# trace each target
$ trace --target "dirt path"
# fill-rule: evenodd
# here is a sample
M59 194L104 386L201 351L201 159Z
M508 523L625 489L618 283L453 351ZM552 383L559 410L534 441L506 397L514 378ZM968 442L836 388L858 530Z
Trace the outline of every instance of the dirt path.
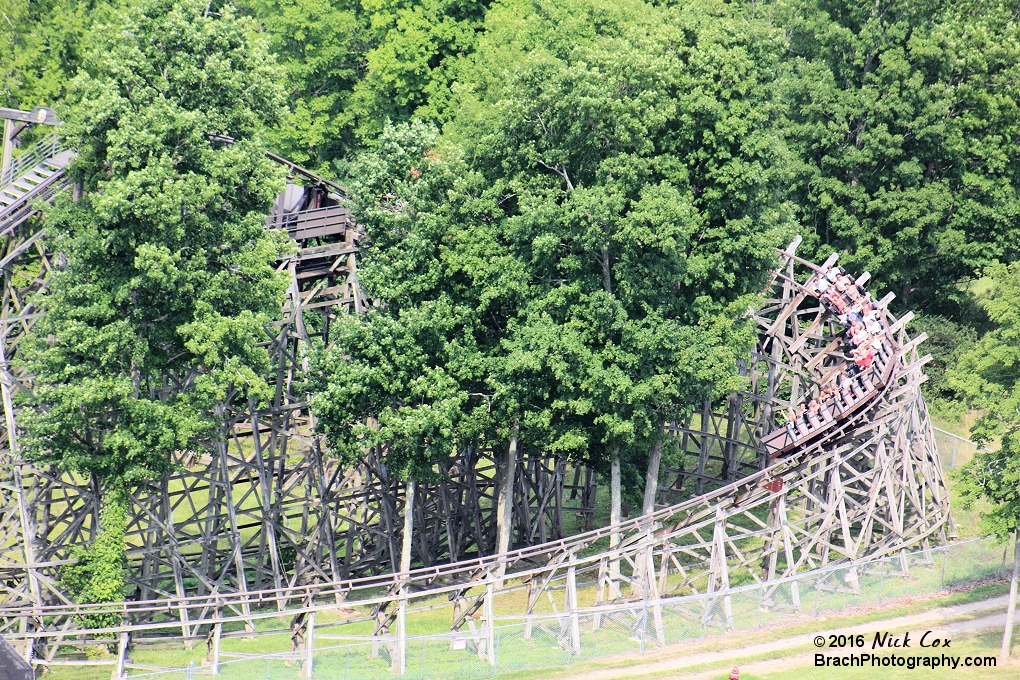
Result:
M841 634L873 634L877 631L930 629L950 638L955 634L1004 626L1007 595L966 604L939 608L920 613L872 621L864 624L842 627L832 627L833 622L820 620L817 631L778 640L735 648L741 636L736 635L718 639L717 646L730 646L726 651L706 651L677 657L679 647L663 650L659 656L673 654L674 658L650 659L636 659L633 666L590 671L579 675L558 676L563 680L606 680L669 673L671 678L684 678L690 680L710 680L724 674L734 665L740 666L741 673L757 675L809 665L813 662L814 652L805 652L798 649L812 645L816 635ZM788 656L769 660L741 663L741 659L747 659L782 651L799 650ZM684 674L684 670L712 663L718 667L710 671L698 671ZM951 620L963 616L975 617L968 620L955 622ZM1020 621L1020 614L1014 619Z

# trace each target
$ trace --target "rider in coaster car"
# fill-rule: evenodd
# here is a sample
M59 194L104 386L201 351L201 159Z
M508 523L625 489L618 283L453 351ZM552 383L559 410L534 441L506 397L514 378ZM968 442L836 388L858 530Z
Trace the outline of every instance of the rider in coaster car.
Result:
M827 277L823 275L819 275L814 283L810 287L813 292L819 297L825 293L831 287L831 283L828 281Z
M831 411L828 406L828 401L834 401L835 389L830 387L821 391L818 398L820 405L820 411L823 421L828 421L832 419Z
M862 322L854 322L851 327L851 341L854 346L858 347L870 341L871 337Z
M870 367L874 359L874 353L868 346L862 346L853 351L855 363L862 372L866 369Z
M853 384L853 380L848 371L844 373L839 385L840 395L845 403L849 405L853 401L854 395L852 390Z
M881 323L878 321L876 312L873 310L865 314L864 321L866 330L873 335L881 335L884 329Z
M812 427L816 427L820 424L819 420L820 404L816 399L812 399L808 404L807 415L808 420Z
M821 296L821 300L825 303L838 315L843 314L847 306L847 303L843 297L834 291L829 291Z
M845 295L852 301L856 301L860 299L861 293L853 279L847 275L839 277L835 285L836 290Z

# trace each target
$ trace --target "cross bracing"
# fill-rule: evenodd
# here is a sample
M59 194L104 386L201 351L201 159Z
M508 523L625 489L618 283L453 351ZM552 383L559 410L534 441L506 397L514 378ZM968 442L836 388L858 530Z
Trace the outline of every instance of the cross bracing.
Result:
M358 228L340 187L289 163L292 180L266 225L287 229L299 249L281 264L293 280L278 321L267 330L265 342L274 358L275 396L266 408L229 400L220 408L221 436L198 457L178 460L180 471L133 491L128 536L129 601L115 605L77 605L61 590L58 571L74 546L94 538L99 498L98 482L27 465L17 456L17 415L10 396L30 386L30 377L3 372L5 423L0 515L0 573L3 590L2 631L42 664L70 646L80 649L107 633L121 636L125 647L171 636L191 644L234 627L254 635L258 619L286 617L298 633L315 624L313 612L350 602L353 621L370 619L382 647L400 669L402 621L440 594L449 599L451 629L464 631L483 657L496 603L508 593L527 590L520 616L527 619L549 603L565 616L562 644L575 644L569 617L580 611L579 588L596 603L631 600L653 603L671 593L724 593L733 582L770 581L814 568L943 543L952 533L947 494L920 386L924 381L921 337L909 337L907 316L897 319L887 310L890 295L875 304L892 349L866 391L862 386L839 413L780 446L771 444L782 429L779 414L819 396L847 364L838 340L843 327L804 283L836 263L836 255L819 267L796 256L796 242L783 251L763 306L754 314L760 342L740 370L747 378L746 389L702 406L688 422L669 424L683 455L661 490L656 514L567 537L563 517L576 515L590 528L596 487L593 473L551 456L522 456L517 464L514 498L514 551L495 556L495 494L503 474L491 451L467 450L450 459L439 483L421 486L415 506L414 571L397 575L405 487L387 474L384 452L370 449L360 467L338 468L315 431L303 376L310 337L327 337L330 319L365 308L357 280ZM0 212L4 243L3 352L10 358L40 313L28 303L60 256L50 252L30 204L15 202ZM105 632L82 630L83 613L106 609L119 612L124 626ZM797 592L787 590L762 606L799 607ZM171 375L156 389L185 390L192 375ZM59 167L48 185L67 189ZM621 537L617 550L604 549L611 534Z

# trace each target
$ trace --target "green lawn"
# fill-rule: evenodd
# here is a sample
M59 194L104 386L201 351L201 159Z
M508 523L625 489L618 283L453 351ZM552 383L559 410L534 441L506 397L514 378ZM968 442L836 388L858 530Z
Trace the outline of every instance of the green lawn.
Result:
M938 589L943 577L948 584L973 580L978 570L994 571L1003 562L997 548L984 545L969 552L965 546L955 550L943 569L938 555L930 566L913 569L908 578L877 574L861 575L862 595L854 596L843 589L818 591L806 588L801 594L801 612L786 608L760 609L755 595L733 598L739 628L752 628L757 642L776 628L786 635L817 626L814 611L860 615L851 612L919 594L929 595ZM329 640L323 635L371 635L372 622L344 623L352 614L321 614L316 619L316 677L329 677L342 667L347 677L390 677L385 660L371 657L371 646L349 648L351 640ZM417 670L423 657L434 677L488 677L493 671L470 651L449 654L449 640L413 642L408 651L408 664ZM550 633L537 628L529 641L507 628L505 661L498 674L504 676L512 657L532 674L544 667L558 667L567 664L567 653ZM222 645L224 663L231 660L230 654L267 654L290 651L289 616L258 620L256 627L261 634L251 640L237 624L226 632ZM630 628L609 626L595 634L589 621L579 658L571 657L572 664L612 654L631 654L639 648ZM132 658L138 665L185 668L189 662L203 664L206 652L204 642L197 642L190 651L177 642L133 649ZM415 601L415 608L427 608L408 615L408 636L449 633L452 615L445 596L427 601ZM664 615L667 631L667 644L700 640L703 635L723 634L726 630L718 619L703 627L688 615L678 616L667 611ZM978 536L981 503L969 510L961 510L950 480L954 519L960 540ZM84 669L54 668L45 676L54 680L105 680L111 671L109 665ZM495 607L496 616L511 616L525 610L527 591L523 587L498 596ZM909 606L919 610L970 598L979 599L1002 587L992 585L954 596L934 598ZM296 667L274 660L261 662L260 678L297 677ZM597 495L596 527L608 521L609 493ZM595 602L595 587L580 585L578 595L579 605L588 607ZM259 662L225 665L224 678L236 668L245 678ZM538 614L552 614L554 606L544 596L534 611ZM359 615L370 616L370 608L349 604ZM874 613L877 619L895 615L889 609ZM792 593L787 586L780 598L790 604ZM594 574L579 575L579 581L593 581ZM500 626L515 623L511 618L500 622ZM331 645L340 648L331 652L323 648ZM562 607L562 591L556 597ZM572 512L563 518L574 520ZM594 552L606 546L592 546Z

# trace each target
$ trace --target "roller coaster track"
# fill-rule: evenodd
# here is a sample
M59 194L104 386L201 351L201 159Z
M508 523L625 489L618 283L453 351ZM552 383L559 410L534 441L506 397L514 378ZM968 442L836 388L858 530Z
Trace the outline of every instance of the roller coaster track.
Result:
M187 644L233 634L258 635L255 621L291 618L290 631L307 630L318 611L339 617L337 625L372 621L374 633L400 671L405 653L402 643L407 618L445 599L452 630L464 632L479 655L491 654L494 611L508 609L530 623L545 597L562 614L561 645L578 649L579 588L594 587L594 603L650 603L658 641L664 642L657 602L668 596L695 593L718 595L723 626L731 616L726 594L732 581L768 583L818 567L891 555L944 542L953 534L946 489L920 387L925 378L918 347L925 337L908 335L909 314L897 319L887 309L892 294L874 302L887 351L844 397L831 398L820 417L790 429L778 415L812 400L848 369L841 339L844 329L810 288L836 261L835 254L819 267L796 256L797 240L782 251L762 307L754 313L760 341L741 369L748 387L667 428L679 441L682 463L662 490L660 508L648 516L487 556L483 532L476 523L475 558L459 560L447 510L445 533L436 531L434 541L450 543L446 564L424 550L415 553L423 567L406 572L347 577L337 559L369 561L388 549L377 526L393 526L400 509L386 498L393 488L379 459L353 471L329 469L307 424L304 397L287 398L292 383L281 377L284 394L267 413L236 409L226 441L236 440L244 455L217 450L180 489L166 481L137 493L131 555L134 600L113 604L76 604L61 592L56 574L70 544L87 540L96 494L80 481L28 467L7 452L1 525L5 546L23 545L0 561L6 598L0 606L0 632L39 664L75 661L87 645L115 636L121 647L121 672L127 648L174 639ZM356 231L343 205L314 205L299 214L271 216L269 226L286 226L304 248L288 265L295 279L282 320L268 342L279 360L280 376L293 371L297 345L309 332L299 327L302 309L360 308L355 272ZM25 229L39 200L49 200L69 186L61 167L0 212L0 227L6 235ZM263 440L304 441L304 462L279 480L266 477ZM32 311L23 300L4 316L4 334L30 332ZM9 280L12 263L43 238L38 230L11 241L3 263ZM464 477L461 499L480 489L472 460L464 458L446 472ZM800 607L796 587L770 591L765 608ZM39 525L28 506L41 498L62 510ZM23 378L4 372L4 392L8 426L14 423L9 391ZM100 614L112 614L122 624L104 628L87 627ZM50 480L26 497L22 474ZM297 553L290 571L279 564L286 539ZM546 531L547 496L536 498L541 531ZM42 259L35 285L37 290L50 263L44 249L36 246ZM342 273L342 282L310 274L303 289L301 272ZM188 533L206 519L213 524L205 533ZM193 519L177 517L186 498ZM451 491L437 486L435 508ZM321 236L336 236L333 244L319 245ZM209 497L204 506L191 499L200 493ZM851 593L859 586L852 578L844 585ZM433 520L415 521L428 532ZM365 495L360 506L345 499ZM213 492L224 494L214 509Z

